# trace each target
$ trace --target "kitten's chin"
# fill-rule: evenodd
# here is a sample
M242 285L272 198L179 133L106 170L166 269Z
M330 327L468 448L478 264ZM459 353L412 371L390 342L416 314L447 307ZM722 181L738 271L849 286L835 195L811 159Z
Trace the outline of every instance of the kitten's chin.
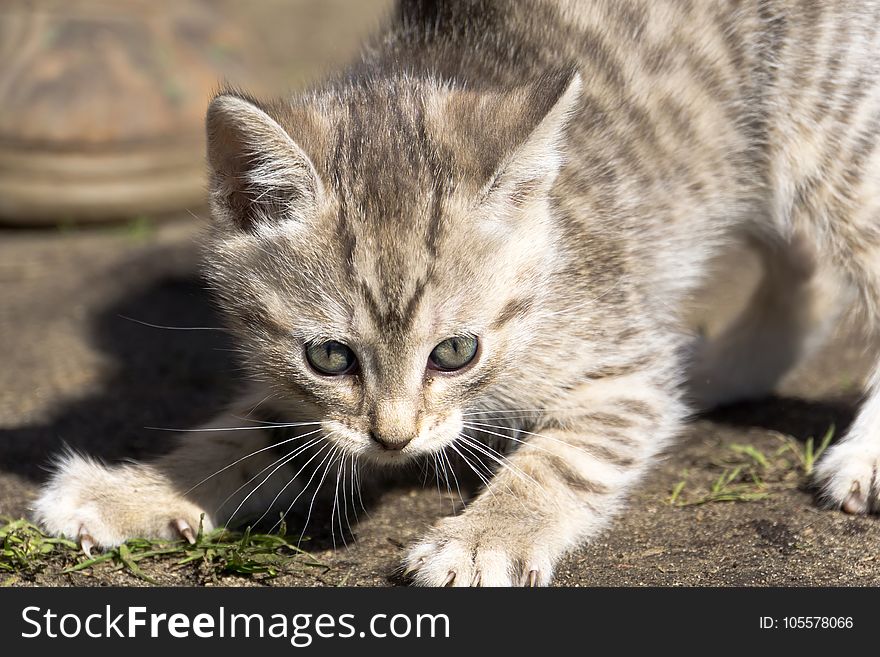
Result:
M415 461L423 453L419 450L390 450L370 447L360 453L360 457L375 466L387 468L394 468L409 464Z
M416 446L408 446L398 450L391 450L376 446L371 445L358 451L358 458L379 468L395 468L411 464L417 462L434 453L434 449Z

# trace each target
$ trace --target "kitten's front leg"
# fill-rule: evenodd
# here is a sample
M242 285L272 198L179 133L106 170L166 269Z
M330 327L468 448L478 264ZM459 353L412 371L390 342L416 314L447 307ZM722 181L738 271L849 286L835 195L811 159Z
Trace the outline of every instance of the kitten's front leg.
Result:
M135 537L168 539L183 538L193 542L200 523L206 531L227 521L233 510L240 506L235 521L245 520L267 509L273 496L290 479L288 455L317 437L315 430L302 437L279 440L277 448L272 446L270 433L255 423L243 421L240 413L229 412L218 417L206 427L181 437L175 449L153 462L106 465L88 457L70 453L57 459L55 471L43 488L33 507L37 522L48 532L78 540L87 553L94 547L112 547ZM303 427L305 435L315 427Z
M202 518L205 531L213 529L214 519L207 507L187 497L185 487L177 484L160 463L131 463L109 466L90 457L68 452L55 460L55 471L32 506L36 521L48 533L77 540L88 557L93 549L114 547L132 538L176 539L184 538L193 544Z
M516 435L525 441L462 515L441 520L406 556L404 566L418 586L526 586L547 585L551 580L556 563L565 553L597 534L622 504L625 493L676 430L684 410L671 392L646 386L643 382L618 380L592 384L583 401L591 411L553 427ZM479 436L477 424L471 426L470 431Z

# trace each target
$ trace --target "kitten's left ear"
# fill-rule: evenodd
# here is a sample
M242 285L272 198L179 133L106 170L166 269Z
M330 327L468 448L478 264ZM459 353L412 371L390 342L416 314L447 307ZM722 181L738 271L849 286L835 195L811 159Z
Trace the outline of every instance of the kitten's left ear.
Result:
M549 98L550 106L524 140L503 160L484 190L484 198L488 200L501 198L518 206L547 193L555 181L564 160L563 149L566 129L569 120L577 108L581 96L582 80L579 72L573 71L565 75L549 76L530 87L522 102L524 107L547 107Z
M254 101L234 93L222 93L211 102L206 118L210 190L215 213L242 230L256 233L260 227L292 220L302 220L315 212L324 195L323 185L312 161L294 141L280 123Z

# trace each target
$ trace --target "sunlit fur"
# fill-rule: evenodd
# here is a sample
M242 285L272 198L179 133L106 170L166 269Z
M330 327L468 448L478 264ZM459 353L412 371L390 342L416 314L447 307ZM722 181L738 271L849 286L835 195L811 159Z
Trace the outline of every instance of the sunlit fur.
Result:
M347 450L389 464L440 448L462 432L461 411L480 407L483 399L537 399L534 383L515 374L525 369L540 371L581 367L564 344L542 351L542 344L572 319L566 307L583 296L558 276L560 271L573 266L564 233L552 219L547 193L561 166L560 136L580 92L581 80L568 73L542 81L558 97L545 116L527 119L525 127L508 124L536 101L522 91L486 110L486 126L503 119L498 140L509 140L495 177L487 164L468 169L440 149L441 136L456 128L449 113L466 110L470 118L481 97L434 83L410 83L406 92L376 83L308 98L308 110L347 125L362 105L389 107L388 113L361 119L360 133L341 143L330 136L304 137L303 122L315 129L318 120L278 123L246 100L229 94L214 101L208 119L212 137L232 148L252 148L281 168L315 169L317 193L306 203L298 196L295 210L274 212L272 220L243 226L236 206L230 203L226 175L250 176L248 196L275 195L273 203L284 203L261 161L243 170L215 171L214 203L218 229L212 234L207 261L209 276L250 355L249 361L275 389L292 391L315 406ZM360 366L356 376L327 377L314 372L303 356L307 343L328 340L342 341L356 353ZM428 369L428 357L436 345L450 336L479 335L480 353L473 365L453 374ZM322 153L313 147L310 163L297 164L302 154L286 150L285 134L296 134L299 141L333 144ZM388 451L370 439L370 431L387 438L413 439L403 450ZM268 151L265 142L247 143L273 128L279 133L275 151ZM354 172L384 168L393 175L356 176ZM406 133L397 143L385 136ZM340 132L339 124L324 129Z
M67 456L36 507L46 528L106 545L138 533L167 533L175 518L197 523L193 509L206 511L208 524L257 520L304 505L307 524L318 492L329 490L340 535L361 471L425 462L440 466L451 490L455 467L471 470L484 484L463 513L438 522L406 555L403 563L417 585L547 585L559 557L595 535L621 507L627 491L678 432L692 402L703 407L767 393L804 350L815 318L810 295L814 258L833 263L858 292L867 316L876 315L880 296L879 5L875 2L633 0L462 2L404 2L352 68L295 97L263 102L231 89L213 99L207 117L213 224L206 239L205 272L257 382L235 410L155 464L102 471L100 498L77 473L103 467ZM766 277L745 314L716 342L689 348L683 310L718 252L746 236L763 256ZM827 502L857 513L880 506L880 373L852 431L817 467ZM333 377L317 374L304 359L305 345L326 340L345 342L360 359L357 373ZM481 349L473 364L455 373L437 373L426 366L435 345L457 334L478 336ZM140 468L156 496L137 505L128 500ZM238 416L251 412L287 432L284 442Z

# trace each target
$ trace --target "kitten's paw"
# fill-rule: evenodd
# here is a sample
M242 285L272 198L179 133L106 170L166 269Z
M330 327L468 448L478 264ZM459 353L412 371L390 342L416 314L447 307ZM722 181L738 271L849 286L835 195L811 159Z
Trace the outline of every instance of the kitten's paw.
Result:
M552 578L554 562L552 551L537 534L523 535L522 530L507 533L502 530L504 522L494 525L490 522L472 519L465 515L444 520L410 550L404 561L405 574L410 575L414 584L419 586L494 587L529 586L547 586Z
M815 480L822 488L821 496L826 503L851 514L861 514L880 511L880 450L875 441L859 440L847 440L831 447L816 467Z
M191 543L195 543L195 534L204 511L175 491L170 482L149 466L130 464L108 467L89 458L68 454L58 460L54 473L33 506L36 520L47 532L77 540L86 554L90 556L92 548L104 548L116 546L131 538L185 539ZM205 530L213 528L206 514L203 525Z

